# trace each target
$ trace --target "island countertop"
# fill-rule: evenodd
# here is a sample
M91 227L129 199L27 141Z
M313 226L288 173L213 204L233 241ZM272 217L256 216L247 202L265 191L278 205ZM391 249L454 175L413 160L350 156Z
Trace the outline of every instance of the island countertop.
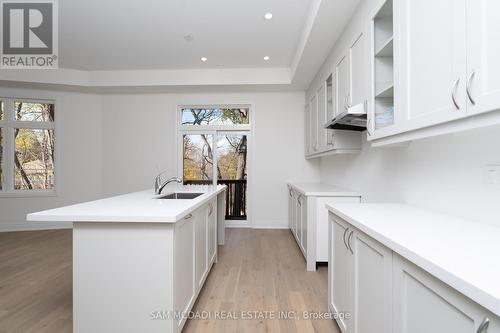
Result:
M204 204L226 189L224 185L213 186L209 185L192 185L186 186L180 185L166 186L161 195L155 195L153 190L146 190L78 204L27 214L27 221L59 221L64 222L68 221L77 222L126 222L135 223L139 222L150 223L174 223ZM157 199L174 192L203 193L203 194L193 199Z

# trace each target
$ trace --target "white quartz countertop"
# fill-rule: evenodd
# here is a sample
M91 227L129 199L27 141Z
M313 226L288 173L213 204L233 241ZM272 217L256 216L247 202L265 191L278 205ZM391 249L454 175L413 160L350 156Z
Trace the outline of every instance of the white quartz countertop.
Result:
M437 278L500 317L500 226L495 225L469 221L423 210L403 204L343 204L331 203L326 205L330 211L408 260L425 270Z
M219 193L225 190L226 186L220 185L216 187L212 186L192 186L173 185L165 187L161 195L155 195L153 190L147 190L74 205L28 214L27 217L28 221L62 221L85 222L136 222L159 223L174 223L207 202ZM190 192L203 193L202 195L193 199L156 199L173 192Z
M341 188L332 185L321 183L292 182L288 182L288 185L297 191L305 196L314 196L318 197L331 196L336 196L338 197L342 196L349 197L355 196L356 197L362 197L359 193Z

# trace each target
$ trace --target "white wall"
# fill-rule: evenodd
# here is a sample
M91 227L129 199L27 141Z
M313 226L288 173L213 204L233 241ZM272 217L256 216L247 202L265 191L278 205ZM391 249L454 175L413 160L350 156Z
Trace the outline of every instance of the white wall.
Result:
M498 147L500 140L500 125L486 128L415 141L405 148L372 148L365 142L361 154L353 156L340 156L324 158L321 164L321 181L361 192L363 196L363 202L402 202L428 209L469 219L499 224L500 208L500 184L491 184L487 182L487 165L500 165L500 151Z
M104 137L104 153L103 158L105 195L111 195L150 188L155 175L165 169L173 175L177 175L176 113L177 105L194 104L251 104L253 126L250 153L249 188L250 219L255 227L287 227L287 205L286 180L319 180L319 161L308 162L303 159L304 144L303 119L304 92L288 92L286 93L228 93L107 95L103 95Z
M0 231L15 230L40 229L55 227L68 227L72 224L30 222L26 222L26 214L32 212L94 199L102 196L102 179L101 152L103 143L102 138L101 97L97 95L35 90L0 88L0 96L51 99L55 99L56 104L55 113L57 124L55 135L57 148L56 157L61 158L56 163L56 173L58 173L59 189L58 195L54 197L42 197L12 198L0 197Z
M362 152L358 155L334 156L323 158L321 162L321 181L362 192L364 202L381 202L398 201L449 214L471 219L498 223L500 212L500 185L486 184L485 167L492 164L500 165L500 150L498 146L500 139L500 126L485 128L412 142L407 148L373 148L364 140ZM368 32L368 23L371 17L382 1L363 0L351 20L307 91L307 97L311 95L331 72L336 62L361 31Z
M252 105L253 123L250 155L249 190L250 217L254 227L265 227L278 228L287 226L287 204L286 181L291 180L319 180L319 161L308 162L303 159L303 114L304 92L264 93L149 94L97 95L35 90L1 88L0 95L56 99L56 116L59 122L56 134L59 146L58 152L60 160L56 171L60 176L60 191L58 196L42 198L0 198L0 230L18 230L54 227L62 224L26 222L27 213L152 187L154 177L159 171L166 170L177 176L176 112L178 104L248 104ZM61 226L71 226L67 223Z

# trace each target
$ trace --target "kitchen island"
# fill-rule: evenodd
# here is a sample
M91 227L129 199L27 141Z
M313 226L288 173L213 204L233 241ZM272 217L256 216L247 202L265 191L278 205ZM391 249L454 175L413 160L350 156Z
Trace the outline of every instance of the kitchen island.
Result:
M165 188L164 194L157 196L150 190L29 214L28 221L73 221L73 329L74 333L91 332L95 333L126 332L180 332L213 264L217 259L218 234L223 237L224 219L224 196L225 186L174 186Z

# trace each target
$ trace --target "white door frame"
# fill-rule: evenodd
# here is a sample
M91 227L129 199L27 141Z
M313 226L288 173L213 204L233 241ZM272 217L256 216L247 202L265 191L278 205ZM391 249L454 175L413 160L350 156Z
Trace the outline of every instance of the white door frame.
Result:
M217 162L218 160L216 143L217 135L229 133L234 134L241 134L247 136L247 196L246 200L247 220L225 220L225 226L232 228L252 228L253 224L252 213L252 194L251 189L252 187L251 180L253 172L253 141L251 129L254 126L250 125L218 126L182 126L180 123L180 113L181 109L187 106L179 106L177 109L177 129L176 133L177 137L177 175L183 180L183 135L203 134L212 135L213 140L212 144L214 156L214 161L212 174L215 183L217 179ZM246 105L250 113L250 123L253 119L252 108ZM228 105L228 107L236 108L240 105ZM196 107L208 108L206 105Z

